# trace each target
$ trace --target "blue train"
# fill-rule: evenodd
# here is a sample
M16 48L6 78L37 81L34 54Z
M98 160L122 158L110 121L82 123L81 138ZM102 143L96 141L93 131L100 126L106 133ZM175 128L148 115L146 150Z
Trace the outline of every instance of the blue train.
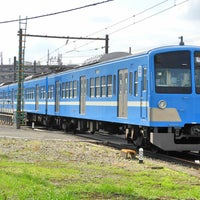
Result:
M123 132L127 140L133 142L136 146L147 145L152 145L157 147L166 151L200 151L200 46L169 46L157 48L135 55L124 55L117 58L116 53L108 54L93 62L65 71L24 80L24 110L27 114L27 118L28 122L35 122L43 124L47 126L56 126L62 129L81 130L86 129L92 132L99 130L109 130L115 132ZM14 83L0 86L0 113L8 113L16 111L17 95L17 83Z

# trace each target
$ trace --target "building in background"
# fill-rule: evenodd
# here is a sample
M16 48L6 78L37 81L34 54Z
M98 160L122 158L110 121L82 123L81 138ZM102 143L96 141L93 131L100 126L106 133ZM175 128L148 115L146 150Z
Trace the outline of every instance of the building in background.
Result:
M33 64L31 63L25 63L24 70L24 78L28 77L29 76L40 75L38 74L54 73L60 71L71 69L77 66L78 65L57 65L59 64L53 65L41 65L35 62ZM1 83L16 82L18 79L18 67L16 59L16 57L14 57L14 63L12 64L8 64L4 65L3 63L1 64L0 65L0 85Z

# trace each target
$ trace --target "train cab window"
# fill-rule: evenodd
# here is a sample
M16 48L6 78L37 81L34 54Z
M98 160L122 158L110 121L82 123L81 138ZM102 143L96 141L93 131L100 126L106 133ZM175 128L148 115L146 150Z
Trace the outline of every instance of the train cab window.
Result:
M95 80L95 93L96 97L100 97L100 77L96 77Z
M108 75L107 77L107 81L108 93L108 97L111 97L112 95L112 75Z
M134 74L134 96L138 96L138 71L135 71Z
M156 85L155 89L157 93L163 93L184 94L188 94L192 92L191 83L191 75L190 56L190 52L188 51L176 51L172 52L162 53L155 55L154 59L155 67L155 85Z
M195 89L197 94L200 94L200 52L195 52L194 57L195 55L194 61L195 61L194 65L195 63Z
M106 96L106 78L107 77L103 76L101 78L101 96L104 97Z
M90 81L90 97L94 97L95 95L95 85L94 78L91 78Z

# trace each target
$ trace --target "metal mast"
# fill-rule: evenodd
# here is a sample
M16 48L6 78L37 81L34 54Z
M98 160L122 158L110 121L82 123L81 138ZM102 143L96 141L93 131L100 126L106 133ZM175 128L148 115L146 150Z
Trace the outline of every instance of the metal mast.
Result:
M19 48L18 53L19 51L18 60L18 83L17 100L17 104L16 121L16 128L19 129L21 125L25 125L25 121L24 104L24 71L25 53L26 36L27 24L27 17L26 20L23 20L19 19L19 34L18 32L19 38Z

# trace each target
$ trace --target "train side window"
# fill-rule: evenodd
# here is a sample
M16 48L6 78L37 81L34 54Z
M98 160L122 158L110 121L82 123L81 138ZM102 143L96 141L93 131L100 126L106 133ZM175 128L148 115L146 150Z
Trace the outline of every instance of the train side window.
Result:
M40 87L40 99L45 99L45 86L41 86L43 87Z
M78 97L77 96L77 81L75 79L73 86L73 88L74 98Z
M53 95L54 91L53 93L54 88L53 85L50 85L48 89L48 99L53 99Z
M113 78L113 95L116 95L116 75L114 75Z
M90 97L94 97L95 95L95 91L94 78L91 78L90 81Z
M73 98L73 82L71 80L69 83L69 98Z
M66 97L68 100L69 96L69 82L66 82Z
M106 96L106 78L107 77L103 76L101 78L101 96L104 97Z
M86 81L85 84L86 84L86 88L84 89L86 89L85 94L86 96L89 95L89 83L88 79L84 80Z
M146 91L147 89L147 70L145 67L143 70L143 91Z
M29 89L26 89L25 93L25 97L28 101L29 99Z
M16 100L17 99L17 95L18 91L16 89L14 92L14 99Z
M107 83L108 91L108 97L112 97L112 75L108 75L107 78L107 82L108 84Z
M33 88L29 88L27 92L27 99L29 100L33 100L34 98L34 89Z
M26 100L27 98L27 89L26 89L24 94L25 98ZM2 97L3 97L3 96L2 95Z
M138 71L135 71L134 74L134 96L138 96Z
M130 72L129 75L129 94L132 95L133 93L133 72Z
M8 91L8 98L10 101L11 97L11 91Z
M26 88L25 94L25 98L28 100L32 100L34 97L34 89L32 88L28 88L27 90Z
M62 83L61 88L61 96L62 98L66 98L66 83Z
M101 78L97 77L95 79L95 93L96 97L100 97L100 79Z
M31 95L32 99L31 97L32 101L35 97L35 93L36 93L34 88L33 87L31 93L32 97Z

